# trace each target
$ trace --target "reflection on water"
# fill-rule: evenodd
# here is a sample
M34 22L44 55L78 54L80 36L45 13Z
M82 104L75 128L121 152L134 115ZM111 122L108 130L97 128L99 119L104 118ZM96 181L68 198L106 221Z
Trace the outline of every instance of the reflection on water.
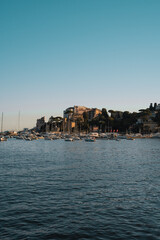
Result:
M153 239L157 240L160 239L160 173L160 152L159 147L160 141L157 139L138 139L134 141L130 141L122 140L118 142L116 141L98 140L93 143L81 141L70 142L66 142L62 140L52 141L47 141L41 140L28 142L11 139L6 142L0 143L0 201L1 205L0 212L0 239L6 240L11 239L66 239L127 239Z

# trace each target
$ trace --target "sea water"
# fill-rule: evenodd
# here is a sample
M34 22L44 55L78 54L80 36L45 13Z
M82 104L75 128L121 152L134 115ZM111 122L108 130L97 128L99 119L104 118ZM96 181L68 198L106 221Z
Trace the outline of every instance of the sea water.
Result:
M106 140L98 140L95 142L88 142L82 141L66 142L62 140L47 141L43 140L31 141L22 141L14 139L10 139L6 142L0 142L0 240L30 240L61 239L70 240L75 239L110 240L114 239L131 240L131 239L156 240L160 240L160 139L137 139L134 141L120 140L122 141Z

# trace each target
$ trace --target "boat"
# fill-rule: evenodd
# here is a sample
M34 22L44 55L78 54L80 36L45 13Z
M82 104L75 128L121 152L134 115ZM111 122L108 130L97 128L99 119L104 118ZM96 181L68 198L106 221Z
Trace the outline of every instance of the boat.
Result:
M42 136L38 136L38 139L44 139L44 137Z
M93 132L89 133L88 137L94 138L98 138L99 136L100 135L96 132Z
M125 138L128 140L135 140L135 138L129 137L130 138Z
M152 138L160 138L160 133L158 131L156 134L155 132L152 136Z
M7 141L7 138L4 137L0 137L0 141Z
M89 142L95 142L95 138L91 137L89 137L84 139L86 140L84 141Z
M24 140L24 136L16 136L15 138L18 140Z
M118 135L118 139L126 139L127 138L126 135Z
M73 141L73 138L66 138L65 141L71 141L69 142Z
M56 140L60 139L60 136L53 135L55 136L51 137L54 139L52 140Z
M3 133L3 112L2 112L1 125L1 133ZM7 141L7 137L6 139L5 137L1 135L0 137L0 141Z
M143 137L142 134L138 133L134 134L126 134L126 139L133 138L133 139L137 139L146 138L143 134Z
M37 136L33 136L29 138L31 138L31 140L38 140L38 137Z
M106 133L102 133L99 135L99 139L104 140L108 140L108 134Z
M50 136L45 136L44 139L47 140L52 140L54 139Z
M26 137L25 140L27 141L31 141L34 140L30 137Z
M80 137L76 136L75 138L74 136L74 140L81 140Z

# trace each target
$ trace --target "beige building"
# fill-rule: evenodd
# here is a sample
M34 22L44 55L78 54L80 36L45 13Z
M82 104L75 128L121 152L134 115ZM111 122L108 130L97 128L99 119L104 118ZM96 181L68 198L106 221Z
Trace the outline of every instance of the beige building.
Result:
M91 120L96 117L103 112L101 110L96 108L92 108L92 109L88 111L88 119Z
M78 119L79 116L82 116L84 112L87 112L91 110L92 109L82 106L73 106L75 107L70 107L65 110L64 109L63 117L69 119L71 119L73 116L75 119L76 115Z
M73 106L75 107L70 107L65 110L64 111L64 118L70 119L73 118L75 119L79 117L83 117L83 113L86 112L88 113L88 117L90 121L91 120L97 116L97 115L101 114L101 110L96 108L89 108L82 106Z
M64 116L64 130L66 131L70 131L74 129L78 129L79 121L84 121L83 115L86 111L88 118L89 122L90 121L94 118L100 114L101 114L101 110L100 110L96 108L90 108L83 106L73 106L75 107L70 107L65 110L64 111L63 118Z

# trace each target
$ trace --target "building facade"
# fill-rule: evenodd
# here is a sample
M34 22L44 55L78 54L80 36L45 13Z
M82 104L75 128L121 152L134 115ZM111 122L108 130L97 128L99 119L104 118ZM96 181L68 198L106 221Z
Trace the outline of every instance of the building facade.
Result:
M45 123L46 125L45 121L45 117L41 117L43 118L37 119L36 128L38 131L41 131L42 127L44 127Z

